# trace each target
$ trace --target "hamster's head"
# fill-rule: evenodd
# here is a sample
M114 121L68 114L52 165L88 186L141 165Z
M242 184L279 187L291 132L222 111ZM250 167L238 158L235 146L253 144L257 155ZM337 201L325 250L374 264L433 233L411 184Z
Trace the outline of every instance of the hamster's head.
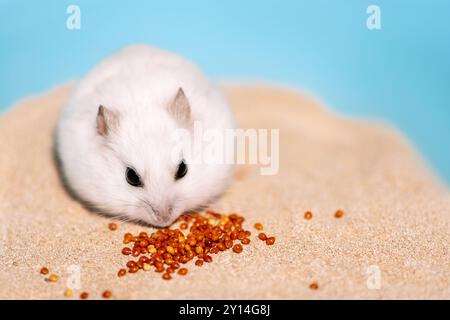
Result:
M124 217L131 220L138 220L161 228L170 225L183 213L196 211L205 208L221 195L230 182L231 166L219 163L201 163L193 151L193 123L189 99L180 87L163 107L151 108L147 106L131 107L122 112L104 105L99 106L96 120L99 155L98 161L102 162L103 173L93 173L94 177L91 181L95 190L98 207L106 212Z

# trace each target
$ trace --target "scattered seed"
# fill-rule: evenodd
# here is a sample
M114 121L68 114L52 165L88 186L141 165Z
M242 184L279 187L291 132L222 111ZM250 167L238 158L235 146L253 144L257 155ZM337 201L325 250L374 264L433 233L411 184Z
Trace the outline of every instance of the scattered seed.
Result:
M141 240L139 244L141 248L141 250L143 250L142 248L147 248L148 246L149 245L147 240Z
M241 243L245 245L247 245L251 242L249 238L245 238L241 240Z
M218 246L211 248L209 252L212 254L217 254L220 250L216 247Z
M181 223L180 225L180 229L183 230L187 229L188 228L188 224L186 223Z
M151 269L151 265L148 263L144 263L143 268L144 271L149 271Z
M162 265L162 267L158 267L155 269L155 273L156 272L160 273L165 271L165 269Z
M237 244L233 246L233 251L236 253L241 253L243 251L243 247L239 244Z
M143 263L143 264L148 263L151 261L147 256L141 256L139 259L139 261Z
M200 259L196 261L195 264L197 266L201 267L203 264L203 260Z
M106 299L110 298L112 296L112 292L108 290L106 290L102 293L102 297Z
M138 266L134 266L134 267L129 268L128 272L131 273L136 273L139 269L139 267Z
M139 238L148 238L148 234L145 232L140 232L139 234Z
M153 245L149 245L148 248L147 247L149 253L152 254L156 253L157 251L156 247Z
M132 250L128 247L124 247L122 250L122 254L125 255L130 255Z
M173 277L169 274L171 273L164 273L162 276L163 279L165 280L169 280Z
M89 293L87 292L83 292L80 294L80 298L83 299L87 299L89 295Z
M133 235L130 233L126 233L124 236L124 241L123 239L124 244L127 244L131 242L132 241Z
M314 282L310 284L309 287L309 288L313 290L317 290L319 288L317 283L315 282Z
M57 282L59 278L56 274L51 274L48 279L50 282Z
M310 211L306 211L308 212L305 212L304 217L307 221L308 220L312 219L312 215L313 216L311 212Z
M259 231L263 230L263 225L260 223L255 223L254 228Z
M49 269L46 267L42 267L40 271L41 274L46 275L49 273Z
M175 254L175 249L171 246L167 246L166 249L166 251L172 255Z
M260 233L258 236L259 239L263 241L265 241L267 239L267 235L264 233Z
M118 272L118 276L121 277L125 275L126 274L126 270L122 268L122 270L121 268Z
M170 273L168 274L173 273L174 273L175 269L171 267L170 267L166 269L166 273Z
M117 229L117 224L115 223L109 223L109 225L108 226L111 231L113 231Z
M275 242L275 237L270 237L266 239L266 244L269 245L273 245Z
M178 270L178 274L180 275L184 275L183 276L187 274L188 273L188 269L186 268L181 268Z
M226 248L228 249L232 248L233 244L233 240L229 239L230 240L226 240L225 243Z
M69 288L67 288L64 292L64 296L67 297L72 297L73 295L73 290Z
M337 218L341 218L344 214L345 213L341 210L337 210L335 213L335 217Z

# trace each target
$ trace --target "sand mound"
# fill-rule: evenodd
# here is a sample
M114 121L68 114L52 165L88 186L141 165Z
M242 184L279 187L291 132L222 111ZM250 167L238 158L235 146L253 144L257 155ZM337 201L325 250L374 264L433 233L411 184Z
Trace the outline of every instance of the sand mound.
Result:
M247 217L249 225L261 221L269 233L277 236L277 242L272 248L255 239L240 256L229 252L214 257L215 261L201 268L189 266L190 274L184 278L177 277L167 283L155 272L142 272L119 279L115 274L127 259L119 253L123 233L141 231L142 227L127 223L119 223L119 229L113 232L107 229L108 219L89 212L68 196L62 187L52 160L52 133L58 111L70 87L63 87L43 96L25 101L0 118L0 224L1 228L0 259L0 298L62 298L66 283L75 269L80 267L82 289L91 292L91 297L98 298L103 290L110 289L116 298L206 298L280 298L299 299L350 298L450 298L450 220L450 199L448 191L437 183L416 154L400 135L380 125L340 118L308 99L294 92L271 88L227 86L226 90L242 127L280 128L280 173L274 176L261 176L257 167L238 167L234 185L215 209L227 212L239 212ZM45 265L62 277L58 283L46 283L38 270ZM333 215L338 207L345 211L344 218L336 219ZM309 222L302 217L307 209L315 214ZM318 281L318 291L308 288L311 281Z

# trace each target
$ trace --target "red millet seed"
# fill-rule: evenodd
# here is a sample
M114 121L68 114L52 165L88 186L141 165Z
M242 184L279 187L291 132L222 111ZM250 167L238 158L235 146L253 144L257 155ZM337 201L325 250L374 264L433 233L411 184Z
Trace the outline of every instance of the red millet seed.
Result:
M128 244L132 241L132 237L133 237L131 233L126 233L124 236L123 244L124 242L124 244Z
M46 267L42 267L40 271L41 274L46 275L49 273L49 269Z
M233 246L233 251L236 253L241 253L243 251L243 247L239 244L237 244Z
M312 219L312 213L310 211L306 211L308 212L305 212L304 217L307 221L308 220Z
M314 282L310 284L309 287L309 288L313 290L317 290L319 287L317 283L315 282Z
M141 251L145 248L147 248L149 244L147 240L142 240L139 242L140 248L141 246Z
M166 273L170 273L168 274L173 273L174 273L175 269L171 267L170 267L166 269Z
M263 241L265 241L267 239L267 235L264 233L260 233L258 236L259 239Z
M275 237L270 237L266 239L266 244L269 245L273 245L275 242Z
M88 292L83 292L80 294L80 298L83 299L83 300L88 298L89 294Z
M220 250L216 247L214 247L210 249L210 253L215 254L217 254L219 251Z
M139 238L148 238L148 234L145 232L140 232L139 234Z
M232 248L233 244L233 240L229 239L230 240L226 240L225 243L226 248L228 249Z
M124 247L122 250L122 254L125 255L130 255L132 250L130 250L132 249L128 247Z
M140 269L138 268L140 267L137 266L129 268L128 272L131 273L135 273Z
M341 218L344 214L345 213L341 210L337 210L335 213L335 217L337 218Z
M139 262L145 263L149 263L150 261L150 259L146 256L142 256L139 258Z
M117 224L115 223L109 223L109 225L108 226L111 231L113 231L117 229Z
M156 267L155 272L164 272L165 268L163 267Z
M178 274L183 276L187 274L188 273L188 269L186 268L181 268L178 270Z
M199 259L200 260L196 260L195 265L199 267L201 267L203 264L203 260Z
M187 229L188 228L188 224L186 223L181 223L180 225L180 229L183 230Z

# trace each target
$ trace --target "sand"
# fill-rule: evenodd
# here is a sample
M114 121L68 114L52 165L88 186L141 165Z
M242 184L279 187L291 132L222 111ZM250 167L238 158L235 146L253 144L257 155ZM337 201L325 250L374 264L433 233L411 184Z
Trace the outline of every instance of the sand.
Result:
M277 243L271 248L255 238L240 256L229 252L214 256L214 262L201 268L190 266L188 276L165 281L155 272L142 272L122 278L116 276L117 271L128 259L120 254L122 237L125 232L152 231L132 223L118 222L118 230L110 231L107 227L110 219L89 212L68 196L61 184L52 159L52 133L58 112L70 88L66 86L22 102L0 118L0 224L1 228L0 259L0 299L64 299L63 293L68 283L76 279L76 269L80 270L81 289L89 291L92 298L100 298L103 290L110 289L115 299L230 299L334 299L353 298L386 299L425 298L450 299L450 198L448 190L434 176L402 135L387 126L367 121L347 119L334 114L313 100L294 91L268 87L227 85L225 89L242 127L280 128L280 170L277 176L261 176L257 166L238 167L232 187L213 209L225 212L238 212L246 216L249 227L258 221L264 224L268 233L277 237ZM57 283L47 283L39 272L42 265L61 276ZM345 211L345 217L337 220L333 214L338 208ZM313 212L313 219L307 221L302 217L307 209ZM309 290L309 284L315 280L319 285L319 290Z

